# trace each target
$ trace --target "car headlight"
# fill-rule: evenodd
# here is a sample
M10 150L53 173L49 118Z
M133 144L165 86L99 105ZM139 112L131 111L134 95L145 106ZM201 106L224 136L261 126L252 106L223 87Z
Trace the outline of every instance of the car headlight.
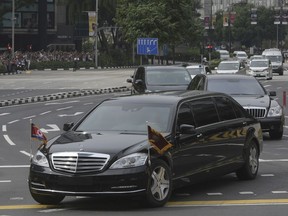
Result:
M115 169L128 168L141 166L145 165L147 158L147 154L143 153L135 153L121 158L119 159L111 165L110 169Z
M270 107L269 111L268 112L268 117L270 117L281 116L282 114L282 107L279 105L278 105L274 107Z
M37 151L37 152L32 159L32 163L39 166L45 167L49 167L49 165L48 161L46 157L41 151Z

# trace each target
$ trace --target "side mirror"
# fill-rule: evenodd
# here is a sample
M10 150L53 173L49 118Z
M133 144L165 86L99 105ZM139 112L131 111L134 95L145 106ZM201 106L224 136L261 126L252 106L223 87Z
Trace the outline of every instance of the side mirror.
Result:
M269 96L276 96L276 91L270 91L269 94Z
M144 84L143 80L139 79L135 81L135 85L140 86L144 86Z
M125 81L128 83L132 83L132 79L130 78L129 78Z
M74 126L74 122L69 122L71 123L66 123L63 125L63 129L64 131L68 131Z
M185 134L196 134L196 131L194 126L192 125L185 124L181 124L180 127L180 133Z

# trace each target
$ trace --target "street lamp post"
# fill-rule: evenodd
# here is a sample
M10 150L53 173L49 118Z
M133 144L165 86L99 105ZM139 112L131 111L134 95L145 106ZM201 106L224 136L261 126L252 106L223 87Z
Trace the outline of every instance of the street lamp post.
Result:
M97 42L98 42L97 38L98 24L98 0L94 0L96 1L95 14L96 19L94 32L95 38L95 54L94 52L95 56L95 68L98 69L98 46Z
M14 57L14 52L15 48L14 50L15 38L15 0L12 0L12 15L11 19L12 29L12 41L11 54L13 60Z

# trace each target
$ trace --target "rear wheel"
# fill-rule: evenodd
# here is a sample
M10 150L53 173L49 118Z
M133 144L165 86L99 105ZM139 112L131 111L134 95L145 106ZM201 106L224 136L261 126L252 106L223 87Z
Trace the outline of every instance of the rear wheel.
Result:
M248 146L244 151L244 158L245 162L243 167L236 171L236 173L237 177L241 180L251 180L256 178L258 172L259 164L259 151L258 147L254 141L250 141L249 145Z
M151 171L146 196L146 200L149 207L160 207L164 205L169 199L171 195L172 189L172 178L171 171L169 167L165 162L161 160L156 160L151 166Z

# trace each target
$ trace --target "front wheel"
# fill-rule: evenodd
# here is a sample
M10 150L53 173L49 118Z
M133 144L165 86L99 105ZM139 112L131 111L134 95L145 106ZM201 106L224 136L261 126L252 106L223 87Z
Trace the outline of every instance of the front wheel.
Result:
M147 189L146 198L147 203L149 207L160 207L164 205L167 203L171 195L172 191L172 178L171 171L169 167L165 162L161 160L156 160L151 166L151 171Z
M257 145L254 141L250 141L250 142L246 149L244 149L244 162L245 162L243 167L236 171L236 176L237 174L238 179L243 180L251 180L256 178L258 172L259 164L259 149Z

